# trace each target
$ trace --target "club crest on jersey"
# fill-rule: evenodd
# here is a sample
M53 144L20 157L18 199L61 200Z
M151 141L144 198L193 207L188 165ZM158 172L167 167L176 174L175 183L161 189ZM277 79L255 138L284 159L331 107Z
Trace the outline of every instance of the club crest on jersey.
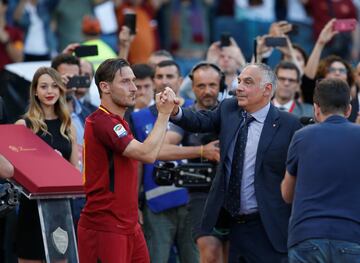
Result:
M113 129L116 134L119 138L123 137L127 135L127 131L125 129L121 124L117 124Z

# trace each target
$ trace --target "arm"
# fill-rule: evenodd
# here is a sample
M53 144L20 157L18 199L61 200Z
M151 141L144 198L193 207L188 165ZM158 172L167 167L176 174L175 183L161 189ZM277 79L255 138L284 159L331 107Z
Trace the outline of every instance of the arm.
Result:
M315 78L317 71L321 55L322 52L325 46L333 37L335 35L339 32L333 30L333 23L334 23L336 19L331 19L325 26L322 30L318 38L310 56L305 68L304 73L308 78L313 79Z
M282 196L285 202L289 204L292 203L294 195L294 193L296 182L296 177L292 175L291 175L287 170L284 178L281 184L281 190Z
M128 27L124 26L122 26L118 38L119 36L119 55L118 53L119 58L128 59L128 56L131 44L135 36L134 36L130 34L130 30Z
M172 131L168 131L165 138L165 142L161 149L157 158L159 160L168 161L172 160L185 159L202 158L214 161L219 161L220 157L219 148L215 146L220 142L217 140L209 143L205 145L197 146L178 146L182 139L181 135L177 133Z
M4 178L4 179L12 177L14 172L14 168L12 164L2 155L0 153L0 178Z
M174 103L178 103L174 93L171 89L167 87L160 97L160 94L156 94L156 102L159 113L157 119L153 128L151 132L142 144L136 140L132 140L125 149L123 153L126 156L147 163L151 163L155 162L162 145L165 135L170 114L173 111Z
M28 0L20 0L19 3L18 3L13 15L14 20L18 23L20 23L21 20L24 12L25 5L27 1Z
M71 124L71 128L72 144L72 150L70 158L70 163L74 166L79 170L80 170L80 162L78 153L78 149L76 137L76 131L74 126L72 125Z
M191 109L181 108L176 104L174 108L171 115L172 117L171 121L177 125L190 132L217 132L220 126L220 108L224 100L213 110L193 112Z

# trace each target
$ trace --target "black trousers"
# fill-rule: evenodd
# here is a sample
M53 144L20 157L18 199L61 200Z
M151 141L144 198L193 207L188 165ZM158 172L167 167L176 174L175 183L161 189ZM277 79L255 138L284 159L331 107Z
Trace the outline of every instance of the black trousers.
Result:
M237 263L241 262L252 263L284 263L288 262L287 257L287 253L280 253L275 250L267 236L259 215L255 215L243 220L232 220L230 224L230 231L229 238L230 242L229 263Z

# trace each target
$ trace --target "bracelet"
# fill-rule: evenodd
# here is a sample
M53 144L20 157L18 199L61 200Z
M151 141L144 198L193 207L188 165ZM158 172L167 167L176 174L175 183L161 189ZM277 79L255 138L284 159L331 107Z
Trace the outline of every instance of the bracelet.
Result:
M202 161L203 158L203 145L201 145L200 148L200 157Z

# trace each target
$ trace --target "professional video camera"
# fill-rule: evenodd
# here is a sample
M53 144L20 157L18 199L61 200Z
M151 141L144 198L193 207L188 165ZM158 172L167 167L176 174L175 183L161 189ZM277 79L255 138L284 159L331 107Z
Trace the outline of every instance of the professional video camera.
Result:
M4 216L18 205L20 196L20 191L16 188L15 188L13 184L7 181L4 183L0 183L0 218Z
M189 187L187 188L196 187L210 187L216 172L216 166L210 163L191 163L179 164L176 162L160 162L155 165L154 174L154 178L155 182L159 185L170 185L174 184L178 187Z

